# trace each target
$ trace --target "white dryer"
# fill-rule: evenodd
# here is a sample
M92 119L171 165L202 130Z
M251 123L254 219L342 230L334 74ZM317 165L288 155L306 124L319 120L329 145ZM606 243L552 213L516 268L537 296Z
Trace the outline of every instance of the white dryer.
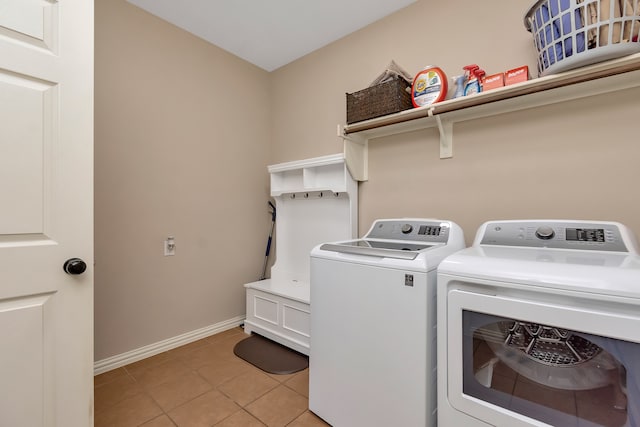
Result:
M640 261L636 240L632 232L622 224L611 222L581 221L528 220L524 221L490 221L479 227L473 246L446 258L438 268L438 422L440 427L533 426L592 427L640 427Z
M453 222L431 219L382 219L375 221L363 239L317 245L311 252L311 297L313 304L311 319L309 406L312 411L335 427L416 426L435 425L436 387L435 359L436 353L436 268L441 259L465 247L462 229Z

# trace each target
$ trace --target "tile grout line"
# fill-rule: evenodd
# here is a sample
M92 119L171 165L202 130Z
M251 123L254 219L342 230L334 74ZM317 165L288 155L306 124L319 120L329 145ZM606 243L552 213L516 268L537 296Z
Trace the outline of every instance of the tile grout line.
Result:
M268 373L238 357L235 357L254 372L258 372L275 382L274 386L265 391L243 405L219 388L246 373L235 375L216 386L199 371L204 367L196 368L186 360L191 353L201 350L207 346L226 346L231 344L231 340L236 340L241 337L242 330L230 335L216 339L208 339L206 344L198 346L183 354L173 351L181 347L174 349L164 354L165 359L145 367L141 366L138 372L138 376L144 372L158 367L171 361L175 361L186 367L188 372L204 382L211 388L197 395L167 411L162 407L149 391L150 387L144 385L134 374L131 368L132 364L123 366L124 374L94 388L102 387L124 377L132 380L144 395L159 408L161 413L139 424L142 425L165 415L172 424L177 427L176 421L168 413L184 406L206 394L215 391L237 405L238 410L213 424L218 425L241 411L265 426L267 424L251 412L247 408L258 400L282 386L299 397L307 401L307 407L285 425L290 425L308 412L308 397L293 388L289 383L301 374L304 370L289 374L287 379L280 378L276 375ZM220 353L226 356L226 349Z

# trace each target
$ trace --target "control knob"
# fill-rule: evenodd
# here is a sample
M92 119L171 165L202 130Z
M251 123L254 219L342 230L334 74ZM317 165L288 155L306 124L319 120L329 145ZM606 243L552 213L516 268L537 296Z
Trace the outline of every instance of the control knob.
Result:
M413 226L410 224L403 224L401 228L401 232L404 234L409 234L413 230Z
M541 227L540 227L536 230L535 234L539 239L546 240L552 239L555 235L554 231L551 227L543 226Z

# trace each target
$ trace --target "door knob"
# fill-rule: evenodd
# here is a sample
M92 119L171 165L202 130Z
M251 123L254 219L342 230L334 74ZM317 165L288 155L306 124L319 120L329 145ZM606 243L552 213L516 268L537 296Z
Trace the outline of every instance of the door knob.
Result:
M83 273L86 269L86 263L82 259L78 258L70 258L65 262L63 266L63 270L68 274L73 275L79 275Z

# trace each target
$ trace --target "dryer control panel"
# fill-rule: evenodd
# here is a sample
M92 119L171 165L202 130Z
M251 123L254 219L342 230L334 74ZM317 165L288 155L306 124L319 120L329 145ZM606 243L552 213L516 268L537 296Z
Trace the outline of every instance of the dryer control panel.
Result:
M583 250L590 250L620 252L637 253L637 246L634 235L627 227L620 223L595 221L591 222L563 220L527 220L525 221L491 221L484 224L478 231L474 244L545 248Z

